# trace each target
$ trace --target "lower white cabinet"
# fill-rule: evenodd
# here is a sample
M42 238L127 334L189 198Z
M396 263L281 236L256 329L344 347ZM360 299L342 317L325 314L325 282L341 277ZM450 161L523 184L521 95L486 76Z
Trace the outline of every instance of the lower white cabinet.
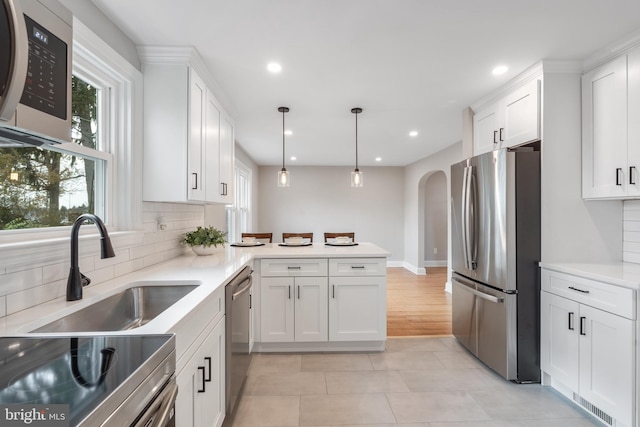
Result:
M221 426L225 416L225 317L220 320L211 323L204 332L206 336L184 367L177 376L178 394L176 402L176 425L180 426L217 427Z
M386 277L372 276L362 277L331 277L329 305L329 341L378 341L386 339Z
M636 332L635 319L624 317L625 307L616 307L615 301L624 299L616 297L616 292L620 290L621 296L631 293L635 304L635 295L632 290L559 273L543 270L543 282L541 296L541 367L546 383L558 389L574 401L610 425L623 426L636 426L636 383L635 358ZM565 290L577 295L567 297ZM607 293L601 292L605 287L609 288Z
M261 338L263 342L311 342L328 341L328 332L327 292L328 286L327 277L263 277L261 281Z

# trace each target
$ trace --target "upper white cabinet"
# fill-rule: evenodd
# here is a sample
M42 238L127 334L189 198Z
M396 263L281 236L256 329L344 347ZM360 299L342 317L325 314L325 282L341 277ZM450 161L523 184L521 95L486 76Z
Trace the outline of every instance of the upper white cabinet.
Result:
M143 200L165 202L219 203L231 203L233 195L234 130L233 122L206 84L205 73L194 50L144 47L139 49L143 62L144 86L144 142L143 165Z
M497 149L517 146L540 139L540 81L535 79L514 90L496 101L483 105L477 109L474 115L474 155L491 151Z
M583 157L582 194L585 199L605 198L612 199L636 198L640 196L640 125L637 118L640 117L640 49L635 49L627 54L619 57L585 74L582 79Z

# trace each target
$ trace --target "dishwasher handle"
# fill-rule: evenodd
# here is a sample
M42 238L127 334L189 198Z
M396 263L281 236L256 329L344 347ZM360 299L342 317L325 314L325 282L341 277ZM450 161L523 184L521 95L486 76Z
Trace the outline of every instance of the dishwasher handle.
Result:
M251 289L253 280L252 275L247 276L243 281L238 284L236 288L237 290L234 291L232 295L232 301L235 300L250 289Z

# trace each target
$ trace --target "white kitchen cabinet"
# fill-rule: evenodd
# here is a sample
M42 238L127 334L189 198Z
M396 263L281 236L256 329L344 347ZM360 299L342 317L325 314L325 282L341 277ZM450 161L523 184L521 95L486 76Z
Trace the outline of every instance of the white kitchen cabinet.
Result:
M636 417L635 339L636 335L635 316L635 292L629 289L543 269L541 300L541 368L547 383L558 389L568 397L607 423L622 426L634 426Z
M585 74L582 78L582 123L583 171L582 188L583 198L624 198L628 192L638 193L637 185L631 183L638 180L633 168L640 167L640 163L633 161L629 162L627 150L627 56L624 55Z
M536 79L527 83L496 101L480 107L474 115L474 155L491 151L497 149L517 146L540 139L540 81Z
M328 340L327 276L323 277L262 277L261 282L261 295L262 299L261 312L261 338L263 342L323 342Z
M207 73L193 63L199 63L191 50L144 47L139 50L143 62L144 84L144 139L143 162L143 200L163 202L208 203L228 203L233 192L233 122L208 87L204 77Z
M368 258L356 259L352 258L342 259L337 258L329 261L330 282L329 309L329 341L378 341L386 339L386 268L384 259L374 258Z
M204 426L218 427L222 425L225 415L225 319L223 318L217 322L212 322L205 332L205 338L197 348L183 369L177 376L177 382L179 391L176 403L176 425L197 427Z

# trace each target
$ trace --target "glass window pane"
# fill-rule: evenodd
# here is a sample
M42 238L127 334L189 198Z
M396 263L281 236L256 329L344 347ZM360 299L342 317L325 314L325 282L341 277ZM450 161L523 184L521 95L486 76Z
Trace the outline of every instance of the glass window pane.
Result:
M81 213L94 213L95 189L95 171L98 163L103 161L36 147L1 147L0 152L0 230L59 226L70 225Z

